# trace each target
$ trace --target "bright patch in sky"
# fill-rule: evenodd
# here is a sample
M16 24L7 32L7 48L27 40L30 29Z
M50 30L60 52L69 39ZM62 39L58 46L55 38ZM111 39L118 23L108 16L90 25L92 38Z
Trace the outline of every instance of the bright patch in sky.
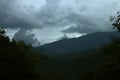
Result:
M44 28L42 29L34 29L33 32L35 34L35 38L36 36L40 42L42 42L41 46L42 45L46 43L50 43L60 39L63 37L64 37L65 34L67 38L77 38L81 36L86 35L85 33L83 34L79 33L75 33L67 34L66 32L66 34L58 32L62 29L60 28ZM57 36L56 37L56 35L57 35Z
M64 34L59 32L60 30L60 28L44 28L42 29L35 29L34 28L33 33L35 33L35 37L37 37L40 42L43 42L40 44L50 43L55 41Z
M19 31L19 29L6 29L7 36L11 37L9 38L12 39L15 33Z

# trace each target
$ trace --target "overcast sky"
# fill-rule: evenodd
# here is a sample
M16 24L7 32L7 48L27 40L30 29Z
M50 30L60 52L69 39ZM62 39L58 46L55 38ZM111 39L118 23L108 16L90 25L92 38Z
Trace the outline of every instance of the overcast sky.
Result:
M69 38L78 37L84 34L86 34L103 31L113 31L111 24L109 20L109 15L113 15L115 12L120 10L119 8L120 6L120 1L118 0L0 0L0 25L6 27L7 29L8 34L10 37L14 37L17 40L21 40L19 39L25 40L28 44L30 43L35 45L38 44L42 44L55 41L64 38Z

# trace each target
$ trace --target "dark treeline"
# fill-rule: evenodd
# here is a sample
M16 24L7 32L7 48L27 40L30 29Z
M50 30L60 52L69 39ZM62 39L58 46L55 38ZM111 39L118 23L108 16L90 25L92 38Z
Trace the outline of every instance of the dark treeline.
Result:
M104 47L103 46L103 50L102 48L103 52L106 56L104 60L95 67L92 71L90 70L86 71L86 74L83 75L86 77L80 77L84 80L120 80L120 40L118 37L117 39L113 39L113 41L109 44Z
M31 50L32 47L29 45L27 45L22 41L17 42L13 39L11 42L8 36L7 37L5 31L2 27L0 30L0 80L40 80L40 61L35 53L34 54Z
M13 39L14 40L10 40L8 36L6 36L5 30L2 28L0 28L0 80L119 80L120 78L120 39L118 38L113 40L112 42L101 49L102 51L98 53L93 53L86 56L83 56L78 58L71 61L67 61L63 63L57 62L55 60L44 56L39 54L39 55L33 52L32 49L31 45L27 45L22 41L17 42ZM100 55L104 54L107 56L102 59L104 57ZM96 52L95 50L94 52ZM99 61L100 60L102 61Z

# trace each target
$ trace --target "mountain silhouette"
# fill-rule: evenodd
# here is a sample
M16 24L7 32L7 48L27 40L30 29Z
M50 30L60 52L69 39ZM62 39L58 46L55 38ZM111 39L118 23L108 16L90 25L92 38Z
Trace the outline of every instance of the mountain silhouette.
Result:
M51 43L38 47L32 49L40 54L40 58L42 62L42 75L43 79L48 80L83 80L94 80L90 77L92 76L94 77L92 74L98 70L96 69L100 66L99 65L103 64L103 62L105 62L108 57L108 56L103 49L106 45L111 43L111 41L115 39L120 37L120 33L118 32L96 32L98 33L94 33L82 36L82 37L70 39L64 39ZM97 78L96 80L98 80ZM87 75L89 76L86 76Z
M103 47L109 43L115 38L116 38L120 37L120 33L118 32L96 32L98 33L94 33L82 36L83 37L68 39L64 39L51 43L38 47L34 48L33 50L38 52L42 52L41 51L45 54L54 55L58 55L68 53L72 53L86 51L92 49L98 49Z

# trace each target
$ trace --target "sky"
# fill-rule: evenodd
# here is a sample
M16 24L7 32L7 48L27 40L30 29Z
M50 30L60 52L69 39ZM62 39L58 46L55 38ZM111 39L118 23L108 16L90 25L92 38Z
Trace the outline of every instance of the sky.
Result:
M62 39L67 38L74 38L79 37L83 35L85 35L96 32L100 32L113 31L109 17L110 15L114 15L116 11L119 11L120 3L120 1L118 0L0 0L0 26L5 27L7 31L7 35L11 38L13 38L17 40L17 41L22 40L23 40L28 44L33 44L33 46L37 46L52 42Z

